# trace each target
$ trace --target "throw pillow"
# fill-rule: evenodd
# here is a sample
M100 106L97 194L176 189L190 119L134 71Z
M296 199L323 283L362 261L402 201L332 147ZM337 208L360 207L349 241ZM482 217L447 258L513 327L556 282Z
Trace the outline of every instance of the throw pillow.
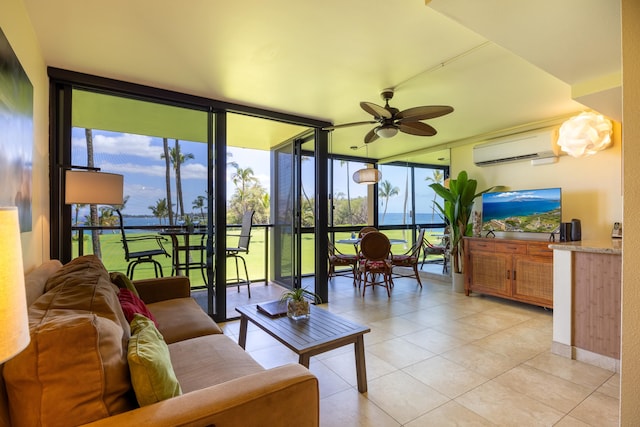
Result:
M124 273L118 272L110 272L109 274L111 282L118 286L118 288L123 289L127 289L131 291L137 297L139 297L139 293L130 279Z
M119 289L118 298L126 319L130 324L133 320L135 314L140 314L153 321L156 327L158 326L156 319L146 306L143 301L128 289Z
M137 313L131 323L132 334L128 347L128 360L132 383L137 400L141 407L183 394L171 364L169 349L162 336L158 331L152 321Z

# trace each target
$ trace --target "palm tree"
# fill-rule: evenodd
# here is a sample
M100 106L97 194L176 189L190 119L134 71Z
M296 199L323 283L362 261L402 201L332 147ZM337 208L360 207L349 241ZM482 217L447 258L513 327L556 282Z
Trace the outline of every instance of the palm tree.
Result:
M172 211L168 208L167 199L158 199L155 206L151 206L147 207L152 211L153 216L159 218L159 224L162 225L163 218L167 217L170 211Z
M206 198L204 196L200 195L193 200L192 205L192 209L199 209L200 211L201 217L205 218L204 217L204 207Z
M194 155L191 153L182 154L180 147L179 140L176 138L174 147L169 149L169 153L168 156L175 171L175 175L177 198L177 202L176 211L180 216L184 216L184 207L181 182L181 165L190 159L194 159ZM167 155L163 154L161 157L166 159ZM168 197L169 205L171 200Z
M173 212L171 208L170 208L172 204L171 191L170 173L171 169L171 163L167 138L163 138L163 142L164 154L160 157L165 159L165 175L166 195L166 199L165 203L169 206L168 214L169 220L169 226L174 224L173 216Z
M246 168L236 167L236 171L231 178L233 183L236 187L238 189L239 197L243 212L247 212L248 208L244 203L247 192L247 188L248 184L260 182L254 175L252 168Z
M442 184L444 177L443 171L439 169L434 169L432 172L433 177L427 177L426 176L425 181L429 182L430 181L437 184ZM432 217L431 221L433 224L434 220L437 194L434 191L434 196L432 204Z
M103 206L99 208L100 214L99 222L101 226L114 226L119 222L118 218L114 214L114 207L110 206Z
M387 179L380 184L378 196L384 199L384 208L381 222L384 223L384 220L387 210L389 198L395 196L399 194L399 188L393 186Z
M87 150L87 167L94 167L94 155L93 146L92 129L85 128L85 134ZM101 259L101 251L99 230L91 230L93 250L94 255ZM97 205L91 204L90 207L89 226L97 226L99 223L99 219Z

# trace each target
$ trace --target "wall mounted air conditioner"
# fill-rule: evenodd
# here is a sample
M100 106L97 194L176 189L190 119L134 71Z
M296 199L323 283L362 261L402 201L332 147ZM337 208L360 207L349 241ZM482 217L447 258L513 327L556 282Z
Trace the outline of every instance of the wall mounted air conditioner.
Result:
M473 157L474 163L478 166L486 166L501 163L526 160L534 160L552 158L557 157L559 152L557 144L557 129L538 131L511 135L507 137L496 139L486 143L479 144L473 147Z

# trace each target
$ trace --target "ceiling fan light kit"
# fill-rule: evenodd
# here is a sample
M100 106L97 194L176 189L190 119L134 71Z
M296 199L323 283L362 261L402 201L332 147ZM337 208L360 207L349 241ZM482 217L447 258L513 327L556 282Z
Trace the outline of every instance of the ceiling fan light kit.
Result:
M385 138L389 138L393 137L398 133L398 129L394 126L390 125L386 126L381 126L377 128L376 127L375 133L380 137Z
M407 134L419 136L432 136L437 133L436 129L429 125L420 121L442 116L450 113L454 111L453 107L436 105L414 107L400 111L399 109L389 106L389 100L393 98L394 93L393 89L384 89L381 94L382 99L386 102L384 107L370 102L361 102L360 105L363 110L373 116L374 121L366 121L335 125L324 130L332 130L343 127L355 126L375 123L379 124L365 135L364 142L367 144L376 140L380 137L385 138L393 138L399 131Z

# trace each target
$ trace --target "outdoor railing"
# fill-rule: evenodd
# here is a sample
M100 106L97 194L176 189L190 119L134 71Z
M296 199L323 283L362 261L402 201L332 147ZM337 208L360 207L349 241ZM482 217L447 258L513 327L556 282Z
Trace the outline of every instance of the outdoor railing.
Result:
M103 263L108 270L126 272L128 263L125 259L125 255L121 239L119 226L73 226L72 249L73 256L81 256L88 253L93 253L91 232L95 230L100 233L100 243ZM269 276L269 230L273 226L269 224L253 225L250 249L248 254L243 255L246 260L250 278L252 282L265 281ZM169 229L180 229L185 227L178 226L156 225L137 225L133 226L124 226L127 238L142 235L156 234ZM155 277L153 266L147 263L143 263L136 267L135 278L139 279ZM202 277L196 270L192 270L189 274L193 289L205 287ZM153 259L158 260L162 266L165 275L170 274L172 267L172 257L157 256ZM164 238L163 245L168 253L172 254L172 243L170 237L160 236ZM237 236L229 235L226 247L233 247L237 245ZM241 225L226 225L230 235L240 229ZM131 251L142 250L133 242L128 242ZM192 251L190 256L195 257L194 261L199 261L200 251ZM144 249L151 249L156 242L149 241L145 243ZM232 270L235 274L235 266Z

